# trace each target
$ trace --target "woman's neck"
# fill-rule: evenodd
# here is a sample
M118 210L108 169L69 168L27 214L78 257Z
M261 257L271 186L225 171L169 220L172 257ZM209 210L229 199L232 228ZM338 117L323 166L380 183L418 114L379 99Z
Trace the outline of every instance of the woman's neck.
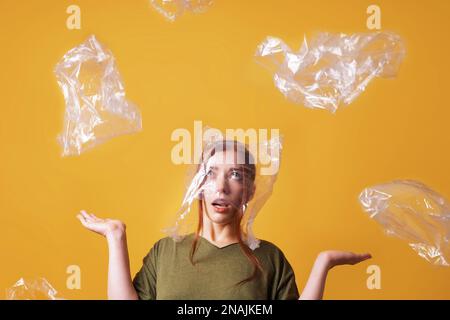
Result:
M239 242L239 237L235 223L225 224L217 224L213 222L207 218L203 220L203 226L199 235L218 246L225 246L230 244Z

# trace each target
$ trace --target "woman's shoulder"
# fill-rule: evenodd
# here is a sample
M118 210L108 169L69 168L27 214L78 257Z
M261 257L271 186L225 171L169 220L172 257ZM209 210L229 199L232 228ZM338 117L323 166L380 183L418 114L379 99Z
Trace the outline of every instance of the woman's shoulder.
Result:
M170 237L167 236L159 239L154 242L153 243L150 247L150 248L144 258L144 262L149 261L147 260L154 261L160 258L161 254L162 255L173 248L171 248L172 243L174 240Z
M275 256L283 257L284 255L283 251L281 250L279 246L272 242L267 240L260 239L260 244L258 248L254 250L256 251L254 252L259 252L264 254L267 255L267 254Z
M271 270L275 273L280 272L280 270L288 270L290 266L288 261L282 249L276 244L270 241L264 240L260 240L260 245L254 252L256 256L260 259L261 263L265 266L267 270Z

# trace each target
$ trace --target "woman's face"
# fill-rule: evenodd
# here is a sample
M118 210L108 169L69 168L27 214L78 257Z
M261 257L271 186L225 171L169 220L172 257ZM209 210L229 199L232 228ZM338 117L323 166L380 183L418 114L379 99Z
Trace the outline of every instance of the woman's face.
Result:
M242 205L246 202L243 198L245 193L248 193L248 178L244 177L243 165L237 165L236 162L229 159L235 159L234 155L234 151L227 151L225 152L216 152L213 156L209 158L206 164L206 169L207 175L206 180L203 186L203 197L208 218L215 223L223 224L227 224L233 221L236 217L236 215L241 213Z

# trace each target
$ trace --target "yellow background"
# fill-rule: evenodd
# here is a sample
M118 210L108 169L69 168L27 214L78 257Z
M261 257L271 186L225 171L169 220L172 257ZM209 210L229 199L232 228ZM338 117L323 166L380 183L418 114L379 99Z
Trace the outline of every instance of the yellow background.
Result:
M449 49L448 39L450 2L442 0L414 1L375 1L382 8L382 28L399 33L405 41L408 53L396 80L375 79L356 101L335 114L294 105L287 101L274 86L270 74L252 59L256 46L268 35L279 36L296 49L304 38L316 31L353 32L366 31L366 10L372 1L269 1L217 0L207 12L199 15L187 14L171 24L150 7L147 0L125 1L31 1L1 0L0 5L0 70L1 106L0 129L0 290L10 286L21 276L44 276L66 299L106 299L107 269L107 247L104 239L83 229L74 216L82 208L99 215L121 219L127 223L132 275L140 268L142 259L156 240L164 236L161 232L178 209L184 190L185 167L172 164L169 154L175 143L170 141L171 132L179 127L193 130L194 120L201 120L204 125L220 128L279 128L285 139L282 166L273 195L260 213L255 225L257 235L278 245L284 252L294 268L299 289L303 288L316 254L324 249L341 249L372 253L373 260L356 266L340 267L332 270L327 281L325 299L450 298L450 268L435 267L416 255L403 241L385 236L380 226L365 215L359 207L357 196L364 187L401 178L420 180L450 198L449 168ZM127 97L138 105L143 115L143 130L140 134L118 137L78 157L63 158L56 137L63 125L64 101L52 70L64 53L84 41L92 33L114 53L126 87ZM72 264L81 266L82 290L67 290L66 285L66 267ZM68 30L66 7L75 3L81 7L81 30ZM368 290L366 269L371 263L381 267L381 290Z

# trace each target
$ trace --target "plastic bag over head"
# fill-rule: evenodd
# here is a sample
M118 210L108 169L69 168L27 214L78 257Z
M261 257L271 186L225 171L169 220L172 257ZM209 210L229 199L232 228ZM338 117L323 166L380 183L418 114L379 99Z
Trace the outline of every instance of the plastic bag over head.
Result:
M382 226L388 235L395 236L408 242L411 248L415 250L419 256L436 265L449 266L450 260L450 205L446 199L420 182L409 180L397 180L392 182L370 187L363 190L359 197L362 207L370 216Z
M210 128L205 130L201 143L201 152L189 169L186 190L180 209L176 215L174 224L162 230L176 241L180 241L187 235L197 230L201 235L202 227L202 221L209 218L214 221L233 221L238 229L238 233L243 243L253 250L259 247L260 240L255 237L252 227L256 216L270 196L279 171L282 142L279 134L272 134L270 139L259 136L259 140L253 139L247 143L245 139L224 137L219 130Z
M308 43L305 38L303 44L298 52L294 52L280 38L268 37L257 47L256 60L271 71L276 86L286 98L294 103L311 108L325 109L334 113L341 104L350 104L361 94L372 79L376 77L394 78L406 53L403 42L398 35L388 32L375 32L373 33L357 33L352 35L325 33L320 33Z
M63 131L58 138L63 149L62 156L78 155L87 150L112 138L120 135L133 133L142 130L141 115L139 109L125 98L125 90L112 53L99 42L94 36L90 36L85 42L67 52L55 68L57 80L64 96L66 105Z

